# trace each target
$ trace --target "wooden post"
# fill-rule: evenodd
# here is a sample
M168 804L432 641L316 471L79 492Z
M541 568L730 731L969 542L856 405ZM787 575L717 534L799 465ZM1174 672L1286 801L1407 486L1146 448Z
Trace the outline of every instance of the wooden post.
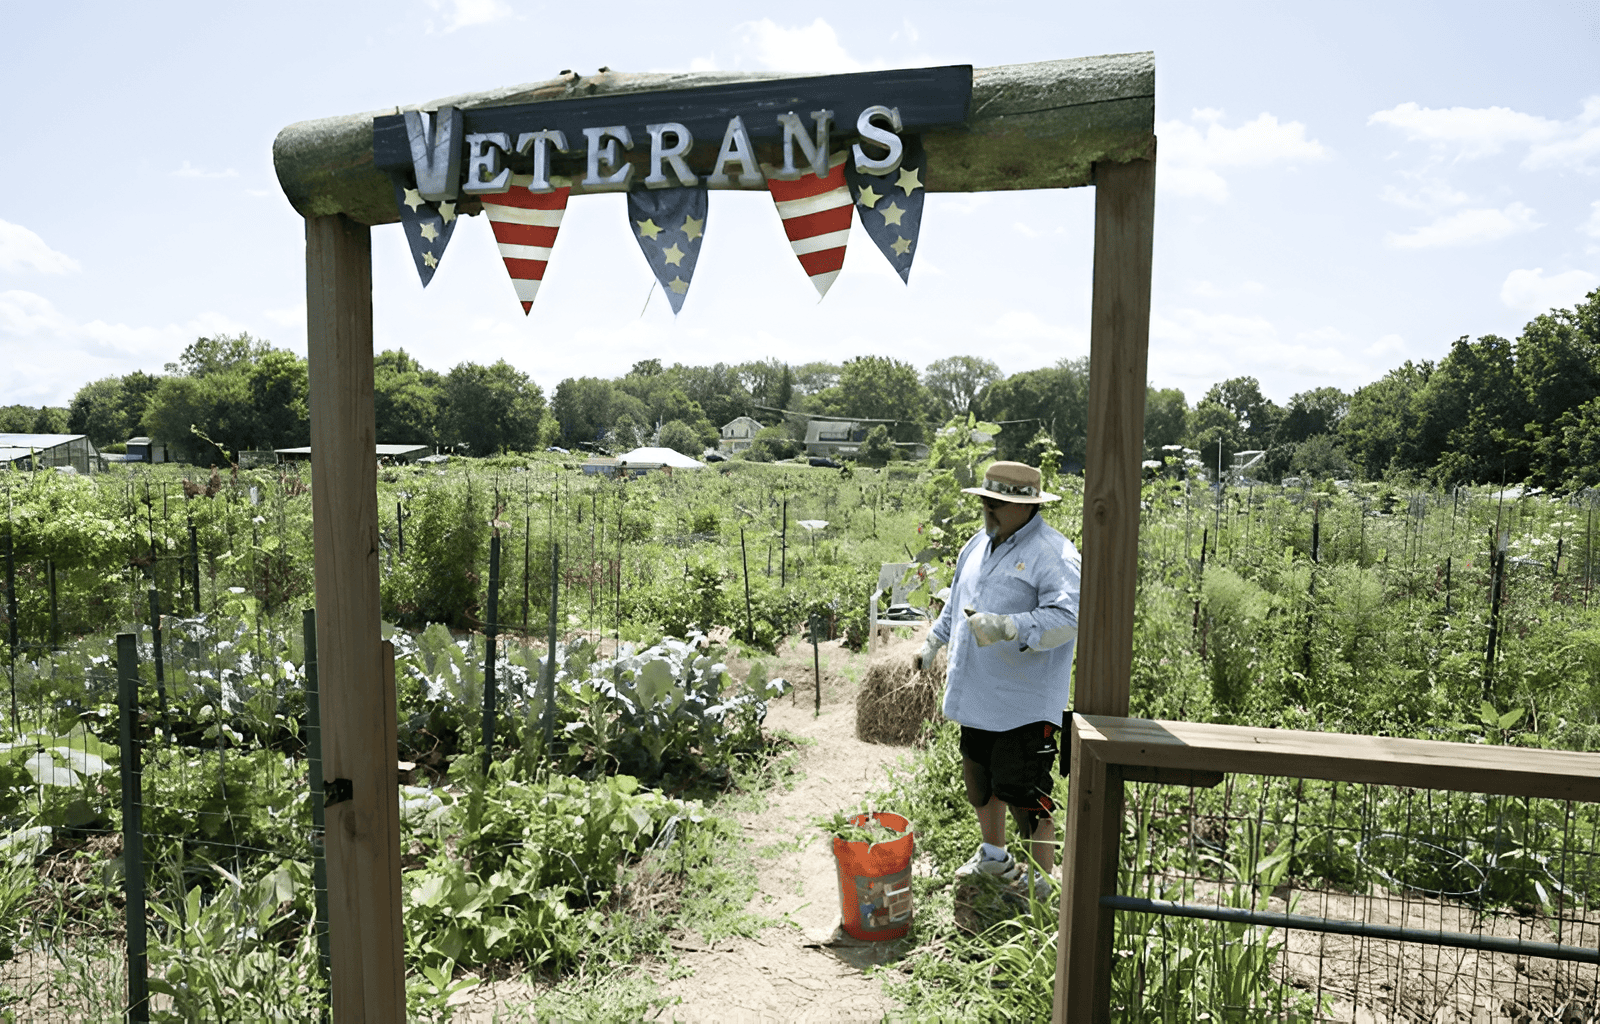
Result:
M1149 159L1095 165L1096 213L1090 344L1090 375L1078 653L1074 705L1079 713L1125 716L1128 711L1136 587L1153 236L1155 168L1153 147ZM1054 1021L1108 1021L1113 915L1099 906L1099 896L1115 886L1116 850L1122 804L1122 778L1115 769L1074 763L1065 838ZM1073 735L1073 762L1079 747Z
M340 1023L404 1020L405 1008L400 878L395 691L391 671L386 673L381 651L372 336L370 229L341 215L307 218L307 300L317 637L324 773L333 800L325 805L333 1019Z

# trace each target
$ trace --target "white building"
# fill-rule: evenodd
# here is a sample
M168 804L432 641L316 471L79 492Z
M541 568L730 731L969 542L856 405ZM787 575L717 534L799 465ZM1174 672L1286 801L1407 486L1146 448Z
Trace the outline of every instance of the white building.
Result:
M762 429L762 423L748 416L740 416L721 426L721 439L719 443L719 450L732 454L749 448L757 432Z

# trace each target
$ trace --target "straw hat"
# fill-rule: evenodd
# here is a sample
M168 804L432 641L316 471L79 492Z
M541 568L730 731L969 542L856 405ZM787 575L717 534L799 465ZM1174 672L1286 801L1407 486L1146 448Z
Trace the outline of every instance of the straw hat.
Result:
M978 487L963 488L961 492L1022 504L1040 504L1059 500L1060 496L1042 491L1040 471L1023 463L1008 461L999 461L990 465L986 471L982 485Z

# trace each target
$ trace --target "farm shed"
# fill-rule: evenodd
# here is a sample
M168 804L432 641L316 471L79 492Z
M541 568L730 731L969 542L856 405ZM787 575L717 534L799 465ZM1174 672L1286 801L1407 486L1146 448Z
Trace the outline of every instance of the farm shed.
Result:
M410 463L416 462L431 454L431 446L423 445L397 444L375 444L376 456L380 461ZM309 461L312 457L312 450L310 446L274 449L278 462L299 461Z
M141 436L130 438L126 442L126 458L122 461L131 462L140 462L156 464L167 462L166 445L162 443L152 441L150 437Z
M842 454L853 455L858 454L861 443L865 440L868 428L862 423L846 420L811 419L807 424L804 444L806 454L811 456L830 457Z
M106 460L85 434L50 434L0 433L0 460L15 469L70 467L81 473L88 474L105 470Z
M458 125L478 139L584 137L595 126L646 121L693 125L699 141L675 151L700 169L718 159L717 136L753 153L736 178L720 172L715 188L767 186L757 166L784 160L774 111L838 112L839 140L895 138L870 119L892 114L898 131L901 113L917 138L929 193L1095 186L1090 317L1090 393L1075 710L1083 714L1126 716L1132 663L1156 173L1155 62L1150 52L973 68L969 66L816 76L740 72L618 73L552 79L400 108L306 121L285 128L274 142L274 164L286 198L305 219L311 434L319 486L313 491L318 646L323 694L324 766L342 798L328 807L326 837L334 1019L400 1020L405 1006L398 802L394 779L395 684L380 626L378 512L375 500L372 227L402 221L401 193L377 157L380 142L408 176L421 159L424 171L412 192L454 196L464 148L429 149L430 123ZM572 177L569 195L616 190L622 169L592 187L582 180L582 152L548 163L530 151L523 174L552 170ZM508 264L527 310L544 264L535 254ZM611 152L635 171L650 172L655 145ZM465 193L449 205L451 218L484 212L482 197ZM1079 929L1111 921L1098 907L1077 907ZM553 221L556 212L529 210L521 223ZM555 201L527 189L517 198L532 205ZM764 133L746 139L743 114ZM409 121L422 129L408 154Z

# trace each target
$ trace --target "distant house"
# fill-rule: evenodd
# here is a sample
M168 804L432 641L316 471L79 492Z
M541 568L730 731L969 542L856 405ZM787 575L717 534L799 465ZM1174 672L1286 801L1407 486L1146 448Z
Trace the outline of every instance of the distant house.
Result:
M718 449L727 453L735 453L749 448L757 432L762 429L762 424L748 416L740 416L721 426L721 438Z
M0 464L10 469L64 468L68 467L85 474L103 471L107 461L85 434L50 434L0 433Z
M381 461L408 463L417 462L432 454L429 445L405 444L376 444L375 448L377 457ZM310 461L312 450L310 446L274 449L278 462L297 461Z
M806 454L810 456L833 457L838 455L853 456L858 454L861 444L865 439L868 427L855 421L812 419L807 424L805 443Z

